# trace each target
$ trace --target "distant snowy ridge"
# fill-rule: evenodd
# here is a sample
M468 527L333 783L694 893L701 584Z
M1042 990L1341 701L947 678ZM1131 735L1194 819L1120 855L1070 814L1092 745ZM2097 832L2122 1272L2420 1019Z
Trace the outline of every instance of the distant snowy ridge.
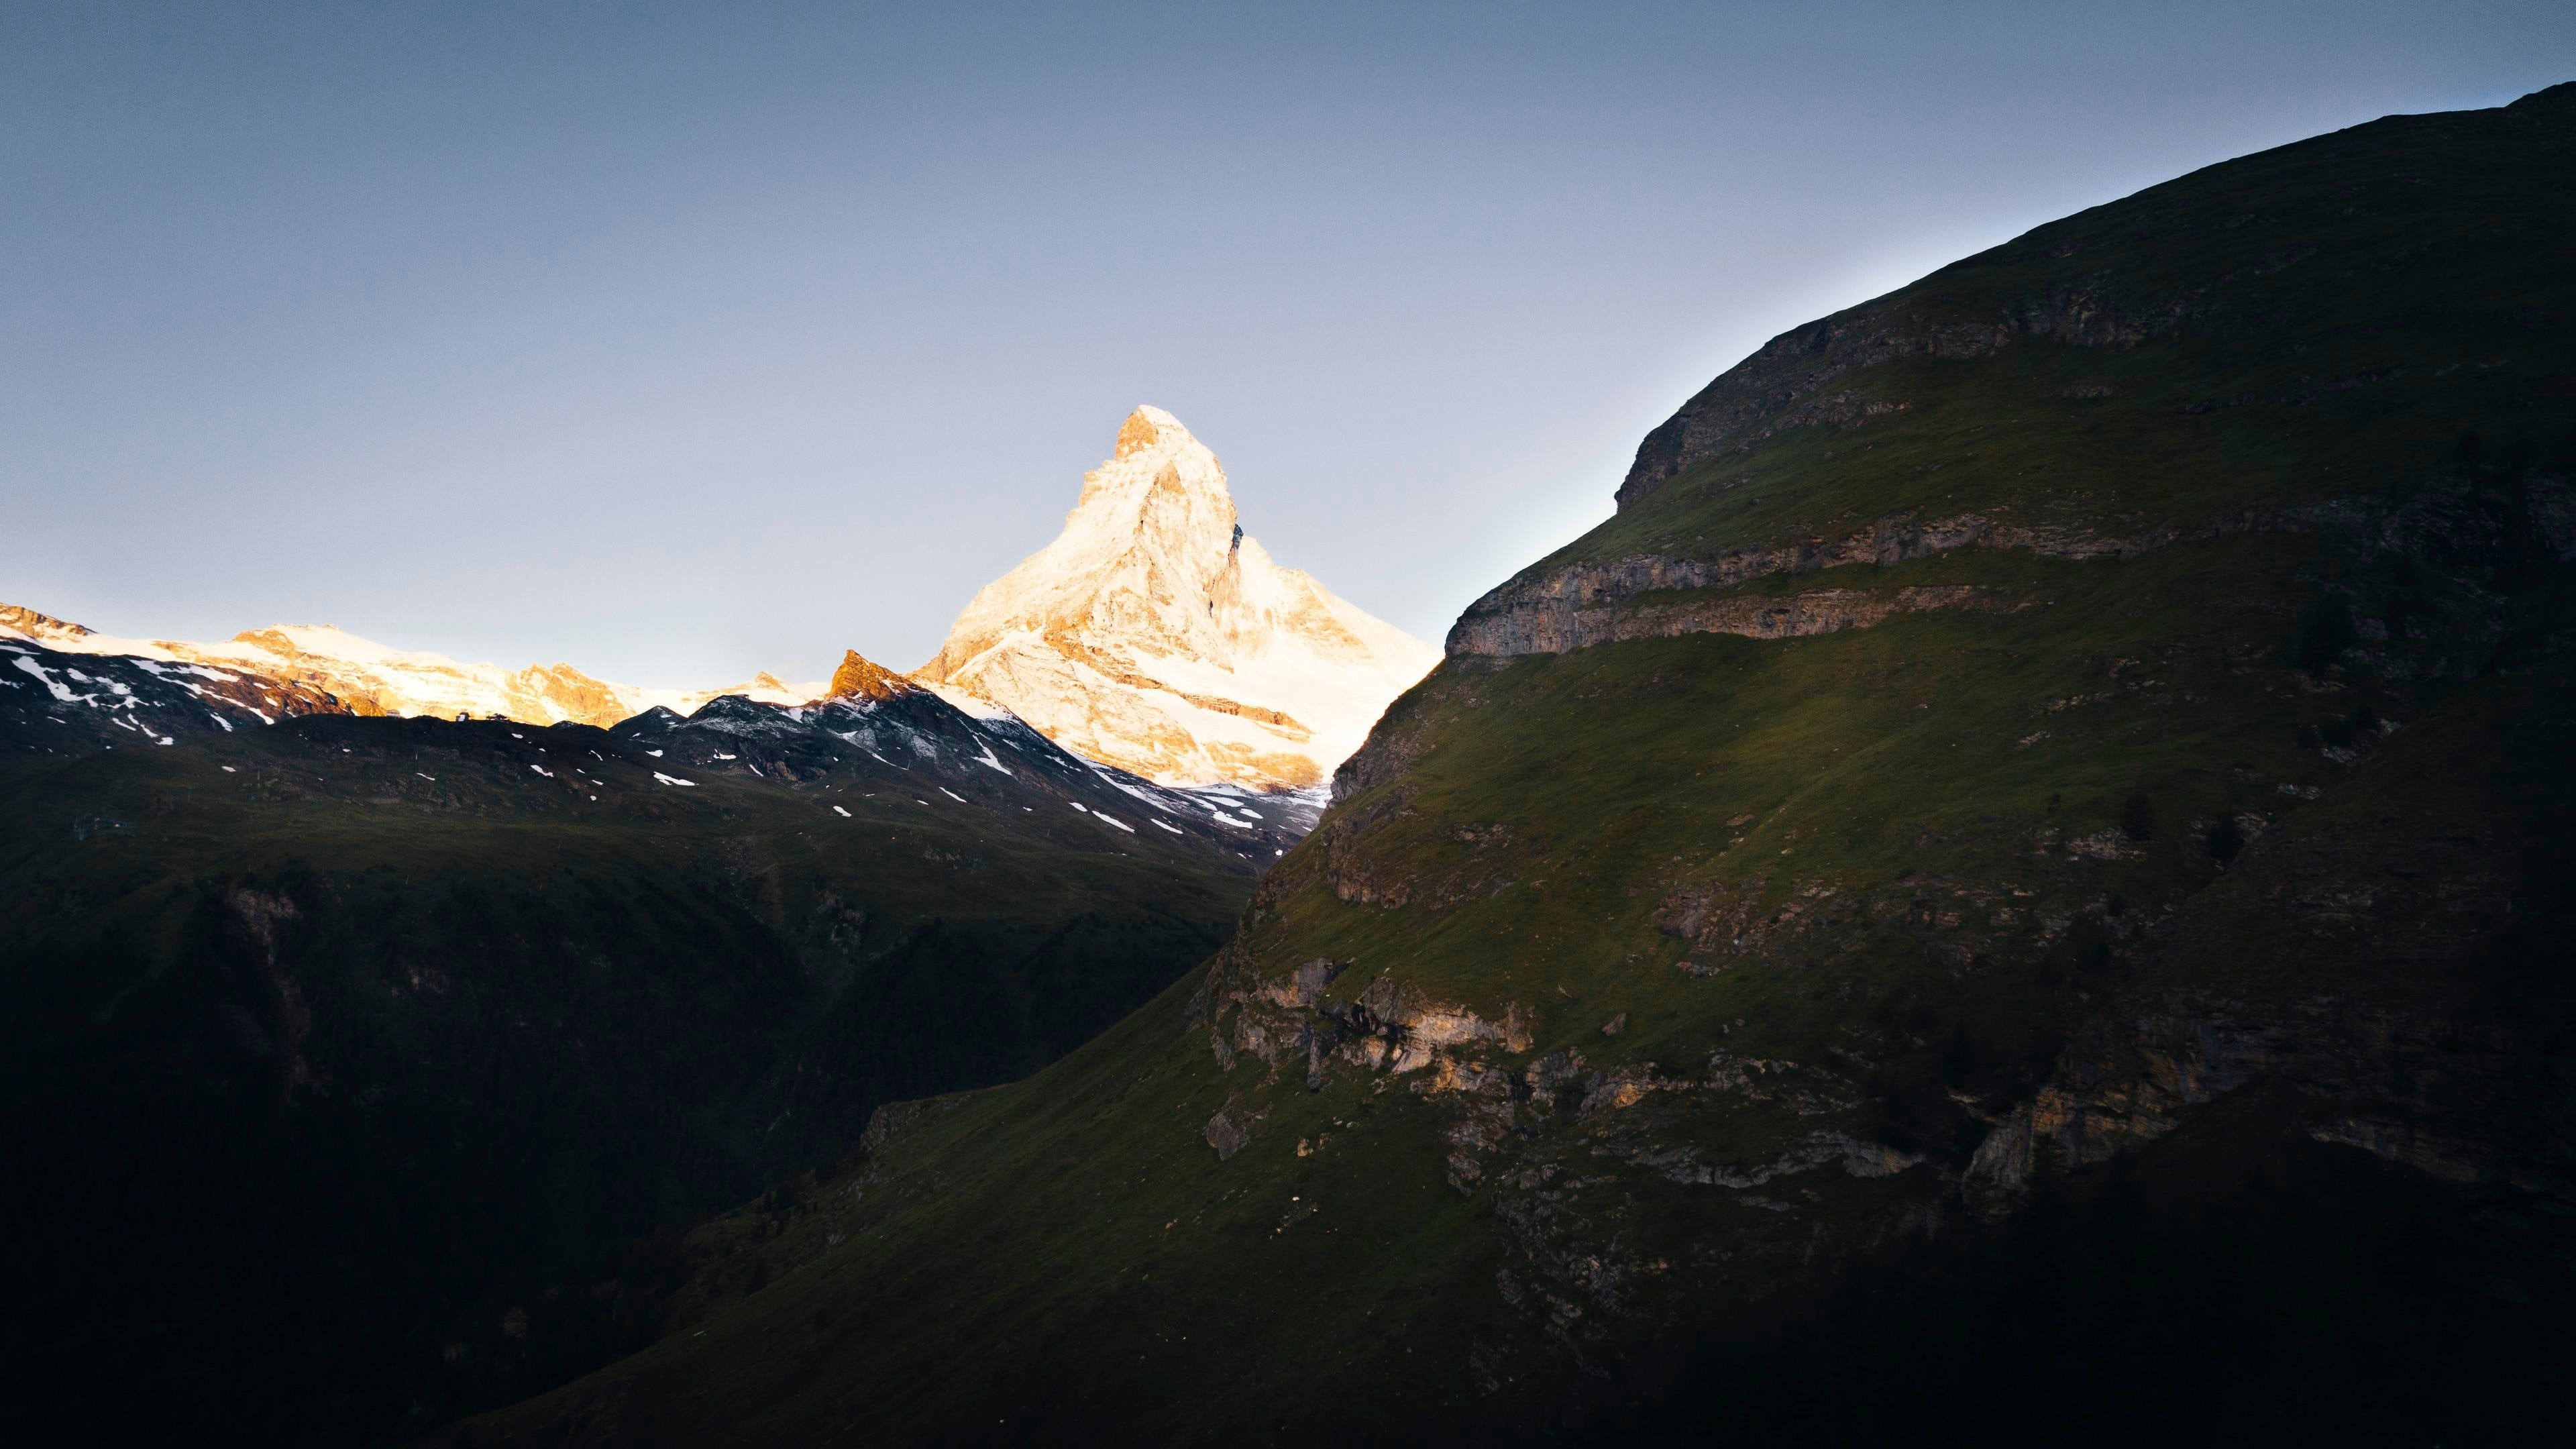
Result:
M1113 456L1091 472L1057 539L975 595L937 655L908 678L851 655L832 682L792 683L767 673L719 689L657 689L603 680L561 662L515 669L387 646L328 625L280 624L213 643L115 637L27 609L0 604L0 635L54 652L226 669L296 692L296 706L373 715L502 718L538 726L567 722L609 727L661 707L685 718L719 696L787 707L834 696L888 699L918 686L973 718L1014 717L1073 753L1166 786L1315 791L1361 743L1389 703L1439 662L1439 650L1350 605L1298 570L1279 567L1241 527L1219 460L1167 411L1141 406L1120 427ZM242 710L282 710L289 695L243 692ZM975 763L1006 776L1012 765L990 751ZM125 732L141 732L149 722L129 713ZM152 679L119 679L151 694Z
M354 713L402 716L497 716L537 725L568 721L607 727L659 705L687 715L712 698L738 694L771 704L798 704L824 695L825 684L795 685L764 672L738 685L706 690L657 689L603 681L563 663L511 671L488 663L463 663L439 653L393 649L327 625L281 625L244 632L218 644L111 636L21 607L0 605L0 638L18 638L60 653L129 657L168 663L213 665L333 694Z
M1068 749L1171 786L1234 784L1262 790L1316 788L1360 745L1387 705L1437 664L1441 652L1341 600L1301 571L1280 567L1240 528L1222 467L1213 453L1167 411L1138 407L1120 428L1114 456L1091 473L1058 538L974 596L937 655L913 674L955 703L972 697L1004 706Z

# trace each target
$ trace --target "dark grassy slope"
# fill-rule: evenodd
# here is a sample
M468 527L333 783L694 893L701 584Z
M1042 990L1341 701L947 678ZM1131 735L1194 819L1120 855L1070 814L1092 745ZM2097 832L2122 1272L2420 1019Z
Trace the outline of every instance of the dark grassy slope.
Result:
M647 1340L687 1261L676 1234L697 1217L848 1150L877 1102L1019 1077L1113 1022L1212 950L1251 886L1239 829L1111 829L1069 799L1146 824L1145 805L1074 761L917 695L920 730L899 724L900 703L820 715L849 739L805 728L784 712L720 701L690 725L659 717L602 730L320 716L179 745L0 768L0 1038L20 1369L114 1435L219 1422L266 1443L361 1443L401 1434L559 1381ZM850 739L872 739L906 763L886 766Z
M1339 1065L1309 1094L1298 1057L1219 1070L1181 989L1032 1081L932 1108L908 1135L791 1201L707 1231L717 1257L690 1294L713 1308L649 1353L531 1410L577 1442L772 1442L825 1436L933 1441L973 1427L986 1409L1032 1431L1176 1438L1453 1435L1559 1411L1577 1390L1643 1395L1599 1410L1653 1419L1668 1383L1733 1382L1706 1412L1795 1424L1817 1404L1758 1395L1783 1359L1832 1403L1872 1386L1901 1412L2045 1347L2051 1375L2011 1387L2030 1408L2136 1393L2125 1351L2158 1344L2160 1372L2208 1373L2240 1361L2298 1368L2288 1381L2366 1418L2393 1407L2354 1390L2382 1362L2297 1337L2332 1318L2338 1343L2408 1344L2407 1427L2439 1427L2460 1393L2480 1415L2523 1421L2567 1390L2563 1376L2570 1238L2510 1185L2458 1185L2315 1140L2361 1111L2507 1142L2467 1177L2564 1170L2564 964L2548 926L2498 941L2449 915L2463 886L2495 917L2566 898L2565 860L2419 861L2455 838L2564 839L2564 771L2545 757L2463 798L2455 755L2499 762L2490 698L2476 686L2391 740L2357 776L2293 811L2221 883L2188 836L2132 862L2006 861L1995 878L1969 853L1917 847L1955 874L1871 885L1906 926L1843 950L1804 941L1695 979L1616 882L1589 875L1602 842L1682 854L1691 816L1765 804L1760 779L1670 797L1647 777L1588 769L1616 824L1558 837L1534 907L1477 923L1463 906L1425 932L1407 909L1335 940L1358 971L1412 983L1438 967L1442 999L1539 1001L1533 1049L1470 1057L1524 1071L1570 1049L1589 1097L1522 1103L1467 1194L1450 1185L1473 1098ZM2337 999L2396 1012L2401 1040L2528 1021L2534 1039L2508 1046L2560 1101L2383 1104L2384 1090L2287 1092L2280 1108L2180 1164L2140 1166L2161 1240L2129 1243L2138 1208L1974 1237L1961 1198L1982 1123L2033 1097L2092 1002L2217 982L2232 1021ZM1943 1224L1933 1283L1985 1283L1988 1259L2074 1258L2001 1304L1860 1286L1845 1320L1806 1255L1863 1254L1906 1222ZM2272 916L2282 891L2303 902L2300 810L2320 810L2313 849L2371 849L2391 859L2322 890L2421 885L2426 900L2371 901L2385 955L2342 950L2355 925L2310 905L2291 928ZM1901 1358L1854 1381L1849 1341L1892 1347L1878 1321L1891 1295L1907 1321L1994 1329L1980 1341L1935 1340L1950 1380ZM1995 941L1939 915L1992 918L1963 895L1987 884L2077 917L2056 941ZM1820 1129L1926 1154L1893 1177L1854 1177L1838 1149L1799 1161ZM1809 751L1751 742L1734 758L1746 774L1813 770L1834 751L1829 732ZM1830 640L1894 659L1957 650L1907 624ZM2162 958L2154 939L2268 932L2288 943ZM1750 1174L1791 1169L1748 1190L1671 1179L1668 1167L1708 1165ZM1253 1143L1221 1162L1201 1134L1219 1110L1248 1121ZM1789 1317L1732 1356L1748 1300ZM1713 689L1659 701L1665 727L1709 706ZM1708 1334L1716 1364L1655 1357ZM2035 1298L2053 1333L2003 1334ZM2123 1280L2092 1282L2090 1259L2126 1254ZM1859 690L1814 699L1819 719L1867 701ZM1478 691L1485 708L1536 708L1539 696ZM2122 921L2155 923L2147 939L2115 946ZM2558 680L2546 730L2571 728ZM1642 1080L1656 1090L1623 1108L1621 1086ZM2303 1296L2323 1280L2357 1303ZM2251 1304L2205 1295L2216 1276ZM2116 795L2082 807L2115 818Z
M670 1335L633 1359L456 1433L479 1443L1462 1440L1686 1431L1832 1440L1961 1422L1994 1439L2315 1436L2466 1442L2547 1438L2566 1404L2576 1253L2576 991L2565 946L2576 877L2567 384L2576 374L2576 91L2498 111L2391 120L2211 170L2075 219L1883 301L1976 330L1976 346L1874 349L1822 381L1804 342L1746 365L1746 408L1699 430L1705 452L1470 613L1443 669L1398 703L1339 780L1335 810L1268 878L1212 968L1031 1080L890 1115L872 1148L808 1188L714 1225ZM1982 519L1956 547L1837 552L1832 541L1905 516ZM2082 285L2145 323L2089 329L2054 263L2101 238ZM1902 591L1961 586L1973 603L1908 609ZM1904 408L1811 407L1823 386ZM1834 590L1841 613L1761 611Z
M1622 515L1524 572L1633 552L1799 539L1836 521L1950 504L2100 528L2123 519L2189 527L2252 505L2332 497L2419 483L2425 449L2448 446L2464 418L2564 413L2576 395L2564 358L2566 229L2565 86L2501 110L2392 118L2222 164L2044 226L1887 296L1785 334L1713 384L1649 439L1622 490Z

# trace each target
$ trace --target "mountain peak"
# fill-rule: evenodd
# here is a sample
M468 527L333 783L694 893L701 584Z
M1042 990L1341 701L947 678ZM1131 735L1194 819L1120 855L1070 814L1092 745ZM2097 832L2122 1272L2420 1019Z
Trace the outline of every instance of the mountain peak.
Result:
M1345 603L1296 570L1279 568L1241 526L1222 464L1176 417L1156 407L1140 405L1120 425L1114 456L1085 475L1081 496L1055 540L974 596L939 653L914 676L1001 704L1067 747L1171 785L1231 783L1267 788L1315 786L1359 744L1385 705L1438 661L1437 651Z
M1176 443L1196 443L1195 439L1176 417L1164 410L1150 405L1139 405L1122 423L1116 441L1115 458L1123 459L1138 451L1158 447L1169 437Z
M832 678L827 693L831 698L861 698L880 701L892 699L913 691L918 687L900 675L874 663L854 650L849 650Z
M91 635L94 631L80 624L56 618L23 606L0 604L0 627L5 627L38 639L61 638L76 638Z
M1226 515L1225 526L1231 530L1233 505L1221 462L1174 415L1150 405L1140 405L1121 423L1112 456L1086 475L1082 492L1066 523L1069 537L1079 521L1090 521L1082 532L1103 537L1135 530L1152 506L1201 503Z

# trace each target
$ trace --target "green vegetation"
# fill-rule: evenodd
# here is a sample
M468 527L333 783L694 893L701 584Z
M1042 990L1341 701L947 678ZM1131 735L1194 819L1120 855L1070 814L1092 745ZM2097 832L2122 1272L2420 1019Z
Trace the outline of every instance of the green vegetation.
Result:
M1316 1093L1251 1061L1220 1071L1186 1012L1187 984L1029 1082L936 1105L888 1148L699 1235L710 1261L660 1347L493 1424L647 1425L679 1442L769 1443L845 1430L862 1441L954 1442L980 1427L1025 1443L1101 1434L1146 1442L1451 1435L1561 1408L1588 1380L1552 1354L1545 1321L1495 1291L1497 1270L1524 1258L1509 1190L1460 1195L1444 1182L1450 1112L1403 1081L1338 1072ZM2054 945L1988 937L1966 971L1941 955L1943 928L1885 932L1810 960L1791 950L1694 979L1598 860L1669 857L1702 827L1769 805L1780 821L1735 851L1823 851L1819 875L1882 886L1929 858L1951 879L2032 890L2031 912L2126 899L2119 916L2229 940L2256 930L2267 903L2209 889L2215 869L2197 848L2120 861L2025 860L2015 846L2055 793L2089 824L2111 829L2128 779L2061 753L2058 768L1932 798L1857 848L1832 829L1801 830L1815 803L1769 782L1808 758L1774 747L1735 754L1734 786L1652 806L1657 759L1557 766L1607 797L1517 864L1523 885L1435 919L1333 904L1302 887L1277 938L1289 954L1337 951L1449 998L1543 1000L1535 1057L1569 1046L1602 1063L1691 1065L1711 1051L1825 1064L1824 1090L1870 1094L1836 1121L1957 1168L1985 1133L1950 1098L1955 1089L1999 1107L2034 1090L2086 997L2171 976L2288 998L2335 988L2421 1005L2458 984L2401 970L2368 980L2363 963L2281 929L2250 944L2162 963L2108 948L2107 919ZM2113 1186L2081 1178L2074 1215L1933 1245L1797 1304L1782 1339L1730 1330L1737 1253L1760 1275L1814 1223L1867 1223L1938 1183L1809 1172L1771 1200L1817 1194L1796 1216L1592 1156L1594 1124L1573 1120L1528 1147L1524 1165L1596 1176L1570 1241L1674 1264L1637 1289L1716 1357L1656 1366L1654 1333L1584 1344L1596 1360L1645 1359L1600 1414L1659 1422L1662 1386L1723 1374L1745 1385L1730 1412L1794 1427L1815 1402L1760 1391L1769 1354L1787 1356L1819 1392L1842 1380L1817 1361L1897 1337L1874 1324L1893 1293L1917 1323L1943 1322L1944 1301L1914 1281L1986 1283L1986 1258L2046 1253L2062 1233L2095 1257L2132 1245L2119 1290L2155 1308L2109 1316L2083 1350L2011 1325L2022 1298L1978 1307L1981 1341L1935 1341L1952 1372L2039 1339L2059 1370L2103 1344L2159 1343L2160 1363L2204 1367L2245 1346L2308 1373L2378 1363L2409 1323L2444 1322L2456 1333L2414 1353L2510 1426L2562 1372L2564 1276L2547 1215L2307 1142L2296 1100L2268 1107L2268 1138L2170 1170L2160 1155L2127 1170L2162 1202L2145 1223L2198 1225L2141 1242L2139 1208L2076 1211ZM1727 1103L1659 1126L1655 1143L1746 1166L1773 1160L1815 1125L1799 1108ZM2454 785L2443 756L2503 757L2482 727L2498 703L2474 690L2374 764L2383 772ZM2275 791L2184 767L2205 736L2183 735L2151 775L2175 814L2255 802L2297 824ZM2335 1299L2300 1296L2349 1254L2411 1244L2407 1297L2395 1306L2345 1278ZM2353 814L2407 807L2399 840L2513 812L2491 796L2444 809L2342 785ZM2564 1021L2565 981L2532 973L2549 955L2507 945L2473 989L2513 989ZM2245 1295L2183 1325L2183 1288L2211 1278L2211 1237L2227 1243L2226 1272L2296 1260L2299 1275L2227 1279ZM2029 1268L2022 1279L2062 1333L2084 1326L2091 1288ZM1200 1133L1217 1110L1261 1114L1251 1146L1221 1162ZM2337 1331L2376 1349L2347 1361L2291 1336L2341 1298ZM1903 1365L1874 1401L1886 1428L1941 1378ZM1667 665L1693 645L1780 660L1814 648L1706 639L1636 649ZM1551 735L1537 696L1504 695L1479 680L1476 697L1517 712L1531 748ZM1889 628L1833 641L1892 659L1933 649ZM2412 1423L2436 1423L2459 1402L2445 1394L2409 1398ZM1481 1392L1473 1365L1519 1354L1499 1390ZM2536 1306L2486 1296L2501 1280L2542 1292ZM2312 1425L2340 1422L2316 1389L2303 1398ZM2297 1176L2266 1197L2256 1168ZM2564 892L2564 862L2532 889ZM2285 730L2248 728L2278 755ZM2067 1376L2035 1397L2099 1383Z
M1980 516L2133 546L2082 559L1993 547L1754 579L1706 597L1973 583L1995 607L1895 615L1874 627L1778 641L1701 633L1446 665L1389 710L1319 829L1272 871L1214 965L1027 1082L926 1104L872 1148L693 1237L705 1256L661 1342L617 1366L453 1432L450 1442L1432 1442L1778 1430L1809 1438L1924 1430L1938 1415L2141 1438L2174 1431L2530 1438L2565 1399L2576 1142L2564 945L2572 892L2570 473L2576 90L2504 111L2392 120L2209 170L2040 231L1862 310L1971 329L2104 296L2157 324L1876 361L1832 383L1864 402L1699 463L1530 571L1844 536L1891 515ZM1319 958L1336 972L1317 1003L1286 985Z
M2392 118L2215 166L2042 227L1813 326L1902 354L1831 378L1795 400L1858 423L1790 429L1746 453L1725 447L1652 490L1653 507L1632 507L1521 574L1645 553L1690 557L1825 537L1908 511L1930 519L1971 512L2033 528L2069 524L2113 536L2160 526L2191 530L2257 509L2421 490L2437 457L2508 466L2563 444L2576 385L2566 370L2567 88L2559 87L2502 110ZM1806 355L1775 370L1781 390L1800 389L1815 363Z

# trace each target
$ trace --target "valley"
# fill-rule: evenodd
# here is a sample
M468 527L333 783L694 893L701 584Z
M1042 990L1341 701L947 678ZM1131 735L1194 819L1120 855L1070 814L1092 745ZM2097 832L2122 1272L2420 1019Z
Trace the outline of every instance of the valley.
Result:
M1150 346L1086 332L1077 364L1010 318L1013 427L1051 435L1143 356L1250 438L1298 525L1519 540L1434 648L1267 553L1214 450L1161 406L1128 411L1050 543L976 590L909 674L848 649L826 679L627 685L558 662L514 669L290 623L205 642L123 636L0 604L0 1152L14 1185L16 1366L98 1440L233 1436L273 1445L1621 1445L1705 1440L2546 1443L2576 1390L2576 83L2486 108L2393 116L2216 163L2047 223L1752 347L1639 440L1604 521L1514 535L1487 437L1405 452L1442 519L1375 475L1278 477L1310 412L1251 419L1189 319L1275 365L1229 302L1117 299ZM970 464L885 433L812 451L941 355L875 290L818 329L868 355L705 413L746 434L667 465L707 535L776 569L775 527L829 539L857 496L888 513L869 559L1019 538L899 537L897 522L991 511L1031 454L997 426ZM1562 299L1475 295L1553 357L1578 306L1641 306L1678 336L1736 305L1743 274L1613 304L1629 253L1587 234ZM930 640L973 578L900 592L818 547L793 582L840 637ZM1023 226L992 256L935 231L944 268L1052 287L1110 264ZM1387 305L1286 368L1343 368L1432 324ZM561 484L564 499L650 511L661 475L630 458ZM453 460L397 502L426 538L480 507ZM1407 439L1420 398L1365 396L1334 424ZM1467 206L1444 164L1403 182L1405 214ZM1612 403L1529 386L1508 407L1586 418ZM706 507L733 472L781 480L730 515ZM1300 274L1226 252L1255 290ZM1604 398L1656 363L1601 359ZM1460 369L1394 391L1491 390ZM690 406L736 362L691 361ZM723 639L806 637L729 617ZM425 584L413 623L456 626Z
M685 719L658 708L609 730L313 713L150 745L0 767L0 978L8 1045L6 1151L32 1193L16 1219L46 1255L20 1282L25 1313L48 1328L26 1357L119 1436L223 1417L280 1444L382 1441L527 1393L651 1340L690 1259L678 1235L699 1218L839 1159L881 1103L1016 1079L1107 1027L1213 950L1260 869L1304 829L1293 801L1169 791L1069 755L1008 716L972 716L851 656L839 695L801 708L722 698ZM164 1387L140 1400L116 1392L138 1378Z

